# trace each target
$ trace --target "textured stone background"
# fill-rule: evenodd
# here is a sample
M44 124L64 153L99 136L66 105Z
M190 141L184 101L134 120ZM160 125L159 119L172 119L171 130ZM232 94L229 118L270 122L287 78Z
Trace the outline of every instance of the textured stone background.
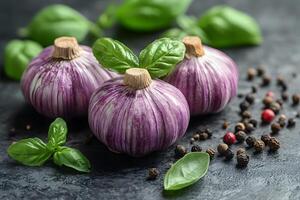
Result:
M1 71L0 85L0 199L145 199L256 199L273 200L300 199L300 151L299 124L293 129L286 129L278 136L283 146L278 153L270 154L266 151L259 155L253 155L250 150L251 159L248 168L241 170L235 168L235 160L225 163L221 158L217 158L211 163L208 174L200 181L187 189L173 193L165 193L162 188L163 176L162 174L157 181L145 181L148 167L158 167L163 174L174 160L173 155L174 147L170 147L167 151L156 153L140 159L134 159L121 155L112 154L102 145L94 140L88 146L83 142L90 133L85 119L69 122L70 133L68 137L68 145L78 148L89 158L93 166L92 174L80 174L71 170L58 168L49 162L43 167L37 168L21 166L7 157L6 149L11 142L21 138L37 136L45 139L48 126L51 121L39 115L25 103L20 90L19 84L6 79ZM295 0L231 0L227 1L207 0L195 1L189 9L189 13L199 15L208 8L219 3L225 3L249 13L258 21L261 26L265 40L260 47L236 48L225 51L238 63L241 73L239 88L239 93L246 93L250 91L251 84L245 81L245 72L248 66L262 64L266 66L269 73L276 77L277 74L283 74L285 78L290 80L290 93L299 91L300 78L292 78L292 72L299 73L300 35L299 19L300 15L300 2ZM9 40L15 38L17 29L27 24L35 12L50 2L45 0L1 0L0 5L0 47L2 55L4 44ZM188 145L188 141L194 129L198 127L208 127L215 131L213 139L200 143L204 148L216 147L225 131L220 128L224 118L234 123L239 119L237 113L240 100L236 98L223 112L215 115L193 118L186 136L179 142ZM107 35L120 39L136 51L140 50L148 43L157 37L159 33L139 35L125 31L117 27L107 32ZM91 19L95 20L100 13L110 1L97 0L81 1L72 0L60 1L56 0L51 2L63 2L77 9ZM253 112L255 118L259 119L260 101L265 91L273 89L278 95L279 91L274 84L269 88L259 91L256 105ZM297 109L287 104L283 112L289 116L294 116ZM253 134L258 136L269 131L269 127L261 127ZM25 131L25 124L32 124L32 131ZM12 135L8 132L12 127L16 128L16 134ZM4 62L2 56L0 62Z

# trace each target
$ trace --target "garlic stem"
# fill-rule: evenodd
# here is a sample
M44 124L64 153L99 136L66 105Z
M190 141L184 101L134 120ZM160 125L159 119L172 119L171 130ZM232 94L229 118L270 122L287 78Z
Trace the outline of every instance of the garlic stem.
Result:
M60 37L54 40L54 50L52 55L53 56L51 57L58 58L69 60L73 59L80 56L80 46L79 46L75 37Z
M191 58L192 56L199 57L203 56L204 54L204 50L202 44L202 43L199 37L193 36L185 36L182 41L184 44L186 48L186 56L187 58Z
M130 87L130 88L138 90L141 89L148 87L151 83L152 81L151 77L149 73L146 69L140 68L129 68L131 69L127 69L124 76L124 84Z

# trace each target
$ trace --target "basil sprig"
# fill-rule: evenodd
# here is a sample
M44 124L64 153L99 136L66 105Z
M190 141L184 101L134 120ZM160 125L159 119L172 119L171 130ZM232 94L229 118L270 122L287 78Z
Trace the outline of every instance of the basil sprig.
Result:
M163 38L156 40L149 45L143 50L141 52L138 58L130 49L120 42L109 38L101 38L96 41L93 46L93 51L94 55L102 66L104 67L120 73L124 73L127 69L135 67L144 68L148 70L152 78L157 78L162 77L168 74L174 67L174 66L184 58L185 51L185 47L181 41L175 40L167 38Z
M169 30L162 35L165 37L182 39L184 36L189 35L199 36L201 38L202 42L208 45L220 48L239 46L246 45L259 45L262 41L262 37L260 27L254 19L248 15L242 12L228 6L215 6L210 9L201 16L200 19L196 19L195 17L183 15L177 18L177 24L179 28Z
M209 166L210 158L208 154L203 152L192 152L187 154L182 158L180 159L169 169L164 178L164 189L167 190L178 190L184 188L193 184L196 182L206 174Z
M53 154L54 163L60 166L64 165L66 166L82 172L89 172L91 167L88 159L79 151L75 149L69 147L63 146L66 142L67 132L67 126L64 120L60 118L58 118L50 125L48 135L48 142L47 144L38 138L33 138L23 139L13 143L8 147L7 151L9 156L13 159L25 165L30 166L42 166Z

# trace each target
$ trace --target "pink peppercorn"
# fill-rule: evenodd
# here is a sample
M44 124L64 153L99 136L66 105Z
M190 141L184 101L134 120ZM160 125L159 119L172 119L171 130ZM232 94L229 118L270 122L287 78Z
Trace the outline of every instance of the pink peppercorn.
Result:
M261 118L263 122L269 123L272 122L272 121L275 117L275 112L274 114L273 110L269 109L265 109L261 114Z
M228 144L229 145L234 144L236 141L236 135L235 137L234 133L230 132L228 132L224 135L223 139L224 143Z
M274 97L274 93L272 91L268 91L266 94L266 96L273 97Z

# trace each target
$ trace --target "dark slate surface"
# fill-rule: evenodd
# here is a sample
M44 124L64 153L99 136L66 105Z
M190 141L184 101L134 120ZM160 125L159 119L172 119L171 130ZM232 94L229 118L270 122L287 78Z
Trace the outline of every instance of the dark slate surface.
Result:
M147 169L151 167L158 167L163 174L174 160L173 155L174 147L170 147L167 151L153 154L141 159L134 159L124 156L111 153L102 145L93 139L89 145L83 143L90 132L85 119L68 122L70 130L68 145L78 148L89 158L93 166L92 174L80 174L68 169L59 169L50 162L43 167L34 168L18 165L7 157L6 149L11 142L21 138L37 136L46 138L48 124L52 121L39 115L25 103L20 90L19 84L6 79L1 71L0 86L0 199L147 199L264 199L280 200L293 199L300 199L300 169L299 124L293 129L286 129L278 136L282 144L280 151L272 154L265 152L259 155L253 155L250 150L251 158L248 168L241 170L235 167L235 160L231 162L224 162L221 158L217 158L211 163L208 174L194 186L175 193L164 193L162 187L163 175L156 181L146 181ZM291 0L230 0L225 2L232 6L245 11L255 17L261 26L265 40L261 46L255 47L231 49L225 51L238 63L241 73L241 79L239 85L239 93L246 93L250 91L251 84L245 81L245 72L248 66L262 64L268 68L268 72L275 77L278 73L283 74L285 78L290 80L290 92L297 92L300 82L300 78L292 78L293 71L299 73L300 35L299 19L300 2ZM2 26L0 30L0 48L2 53L5 42L15 37L17 28L26 25L34 13L49 2L45 0L11 0L0 2L0 21ZM225 131L220 128L224 118L234 123L239 119L237 114L239 99L236 98L222 113L204 117L193 118L189 130L184 138L178 142L187 145L193 130L198 127L209 127L215 132L212 140L200 143L204 148L216 147ZM138 52L147 43L156 38L158 34L150 34L138 35L116 28L106 33L120 39ZM75 7L91 19L95 19L109 1L79 1L51 1L54 2L64 2ZM195 0L188 13L200 15L204 10L220 2L208 0L199 1ZM259 118L261 96L268 90L273 89L278 95L279 91L274 84L269 88L260 90L253 113L254 117ZM298 109L286 104L283 113L293 117ZM258 136L269 131L269 127L261 127L253 133ZM32 131L25 131L26 124L32 124ZM8 133L11 128L16 128L16 135ZM0 62L4 62L2 56Z

